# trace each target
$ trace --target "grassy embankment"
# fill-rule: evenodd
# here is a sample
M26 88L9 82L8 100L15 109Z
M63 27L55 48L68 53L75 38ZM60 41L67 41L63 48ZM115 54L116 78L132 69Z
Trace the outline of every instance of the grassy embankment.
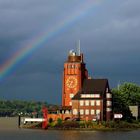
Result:
M139 129L140 127L140 122L137 121L130 123L123 121L114 122L114 121L98 123L97 122L93 122L89 121L90 122L80 121L81 122L75 121L67 121L61 122L63 121L59 120L56 122L50 122L48 125L48 129L53 130L94 130L105 131L122 130L130 130ZM41 128L41 123L39 124L32 125L34 124L32 124L23 126L25 129L25 127L28 128Z

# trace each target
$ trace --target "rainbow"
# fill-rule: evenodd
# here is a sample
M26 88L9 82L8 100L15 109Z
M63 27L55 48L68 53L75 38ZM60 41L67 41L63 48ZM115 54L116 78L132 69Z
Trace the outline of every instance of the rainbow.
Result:
M34 51L42 46L43 46L43 44L48 42L49 40L55 36L56 36L65 30L70 26L81 18L85 17L94 7L96 4L100 4L98 3L102 1L100 0L82 0L80 4L77 8L77 10L73 12L54 27L53 27L47 31L43 32L36 37L29 43L26 46L20 47L20 49L15 52L14 53L11 57L7 59L4 63L0 65L0 81L2 81L4 79L14 71L17 66L18 65L26 58L28 58Z

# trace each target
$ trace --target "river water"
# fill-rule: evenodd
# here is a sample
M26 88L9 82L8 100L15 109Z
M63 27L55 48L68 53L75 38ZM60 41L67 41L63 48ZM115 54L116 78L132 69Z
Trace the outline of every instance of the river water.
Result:
M66 131L58 130L60 131L52 130L42 130L22 129L18 129L17 124L17 118L0 118L0 140L140 140L140 130L126 131L117 131L111 132L93 131L74 131L68 130L70 131Z

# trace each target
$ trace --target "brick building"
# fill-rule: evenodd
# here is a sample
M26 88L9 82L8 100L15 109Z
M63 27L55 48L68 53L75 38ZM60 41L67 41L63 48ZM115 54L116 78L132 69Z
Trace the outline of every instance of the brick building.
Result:
M108 80L106 79L92 79L88 77L88 72L86 68L86 64L84 63L83 54L76 54L76 52L72 51L70 51L68 56L68 60L64 63L63 80L62 93L62 104L63 108L65 106L70 107L72 108L71 115L72 118L79 118L83 120L102 120L106 121L111 119L112 113L112 95L109 86Z
M82 89L72 98L72 111L74 117L75 115L75 118L78 114L80 118L82 120L102 120L106 121L111 119L112 103L112 96L109 88L108 81L107 79L85 79L83 85Z

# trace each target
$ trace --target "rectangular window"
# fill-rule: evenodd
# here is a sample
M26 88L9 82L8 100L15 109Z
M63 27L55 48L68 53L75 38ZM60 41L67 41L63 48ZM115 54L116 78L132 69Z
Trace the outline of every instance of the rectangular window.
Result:
M82 109L80 109L80 115L83 115L84 114L84 110Z
M91 115L94 115L95 114L95 110L93 109L91 109Z
M112 94L111 93L107 93L106 96L108 98L112 98Z
M80 100L80 106L83 106L84 105L84 101L82 100Z
M77 115L78 113L77 109L73 109L73 115Z
M87 108L85 111L86 116L87 115L89 115L89 110Z
M85 98L87 96L85 94L81 94L81 98Z
M95 101L93 100L91 100L91 106L94 106L95 105Z
M76 67L76 65L71 65L71 68L75 69Z
M111 106L112 104L112 102L111 101L107 101L107 106Z
M88 95L87 93L86 98L90 98L91 97L89 93Z
M85 106L89 106L89 101L87 99L85 102Z
M71 65L68 65L68 68L71 68Z
M100 100L96 100L96 106L100 106Z
M100 94L94 94L94 98L100 98Z
M109 112L113 110L111 108L107 108L106 111Z
M96 115L99 115L100 114L100 110L98 108L96 111Z

